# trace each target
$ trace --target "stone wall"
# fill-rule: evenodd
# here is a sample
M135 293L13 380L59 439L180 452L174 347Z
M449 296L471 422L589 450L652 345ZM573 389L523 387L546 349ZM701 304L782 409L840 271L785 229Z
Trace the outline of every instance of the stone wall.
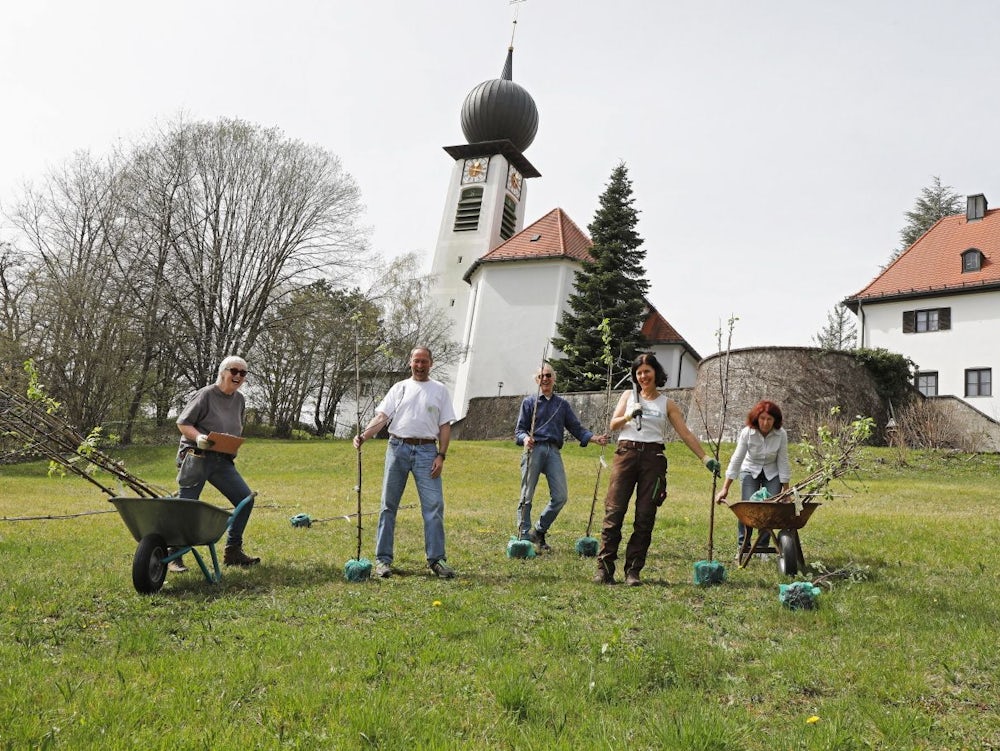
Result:
M728 382L723 439L732 442L744 424L747 413L759 400L768 399L779 405L791 440L798 441L804 436L813 441L816 426L827 421L831 408L839 406L842 417L849 420L858 415L873 417L877 423L872 440L882 443L889 416L888 407L878 395L875 383L865 366L849 353L798 347L769 347L734 350L710 356L701 362L693 396L694 403L699 412L703 403L706 407L709 434L718 437L722 420L723 402L723 382Z
M719 439L721 426L723 441L734 442L750 409L761 399L768 399L780 405L791 441L815 440L817 426L828 422L830 409L837 406L846 421L862 414L876 419L872 442L881 445L887 442L890 408L878 395L875 383L867 369L849 353L799 347L770 347L735 350L705 358L699 368L696 385L691 389L666 389L666 393L682 407L688 427L703 441ZM455 439L476 440L512 440L523 395L472 398L466 417L452 427ZM941 418L958 427L953 448L969 451L1000 451L1000 424L959 399L942 397L932 400ZM606 391L560 394L570 402L584 426L598 433L606 431L610 415L622 392L613 392L609 410ZM728 385L726 403L722 399L724 380ZM920 402L924 398L914 390L914 399ZM899 416L903 405L892 405Z
M1000 452L1000 424L965 401L953 396L940 396L920 399L912 408L897 413L897 425L893 442L898 445L911 446L921 441L937 448L949 448L967 452Z
M512 440L523 396L482 397L471 399L466 417L454 425L452 434L456 439L471 440ZM560 395L570 403L583 425L596 433L606 432L610 417L607 396L607 392L580 392ZM678 402L686 413L692 389L665 389L668 396ZM614 410L622 391L612 392L610 411Z

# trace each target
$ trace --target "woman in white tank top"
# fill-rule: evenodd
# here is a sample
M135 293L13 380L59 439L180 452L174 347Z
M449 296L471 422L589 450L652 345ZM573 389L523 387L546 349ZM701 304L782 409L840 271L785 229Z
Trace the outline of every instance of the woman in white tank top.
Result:
M634 360L631 370L633 390L622 395L610 422L610 431L620 431L615 452L611 478L605 502L605 513L594 581L600 584L613 584L618 550L622 536L622 528L630 499L634 490L636 496L633 532L627 544L625 556L625 583L630 586L641 585L640 572L645 564L655 522L656 511L666 497L667 460L664 454L667 423L708 469L718 475L720 468L718 461L709 456L686 424L679 406L658 390L666 384L666 374L653 354L641 354Z

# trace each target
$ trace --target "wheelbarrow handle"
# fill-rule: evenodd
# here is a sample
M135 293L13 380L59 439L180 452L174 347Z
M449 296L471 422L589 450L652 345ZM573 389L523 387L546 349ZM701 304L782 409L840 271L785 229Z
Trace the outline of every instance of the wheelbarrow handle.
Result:
M240 502L231 513L227 525L227 530L232 526L233 522L244 509L255 499L258 492L254 491Z

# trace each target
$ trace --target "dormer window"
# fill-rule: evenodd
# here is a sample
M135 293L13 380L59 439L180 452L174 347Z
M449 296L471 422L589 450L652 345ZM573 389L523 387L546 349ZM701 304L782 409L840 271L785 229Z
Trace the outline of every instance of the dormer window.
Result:
M983 263L983 255L981 251L974 248L970 248L962 253L962 273L976 272L981 270Z

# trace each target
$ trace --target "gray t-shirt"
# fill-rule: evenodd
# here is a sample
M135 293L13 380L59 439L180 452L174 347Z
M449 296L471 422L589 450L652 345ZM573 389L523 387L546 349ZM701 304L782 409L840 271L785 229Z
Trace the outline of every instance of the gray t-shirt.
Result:
M245 411L245 399L239 391L226 395L215 383L199 390L183 409L176 421L178 425L189 425L195 427L200 433L207 434L213 431L237 436L241 435ZM195 447L196 443L182 436L180 442L180 449Z

